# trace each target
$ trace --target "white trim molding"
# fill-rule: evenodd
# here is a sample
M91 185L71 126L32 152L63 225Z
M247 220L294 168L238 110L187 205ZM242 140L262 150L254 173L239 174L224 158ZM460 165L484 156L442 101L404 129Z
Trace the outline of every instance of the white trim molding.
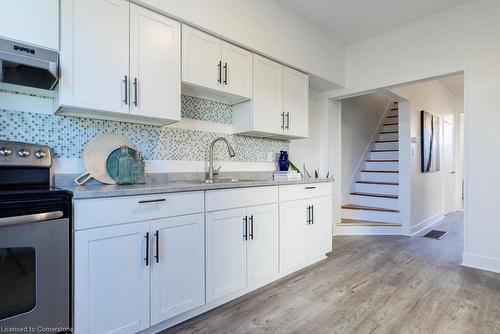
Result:
M433 225L437 223L442 220L445 216L441 211L440 213L439 213L424 220L411 227L411 236L413 236L420 233L426 229L430 228Z
M463 259L461 265L467 267L483 270L489 271L497 273L500 273L500 259L482 256L480 255L468 253L463 253Z

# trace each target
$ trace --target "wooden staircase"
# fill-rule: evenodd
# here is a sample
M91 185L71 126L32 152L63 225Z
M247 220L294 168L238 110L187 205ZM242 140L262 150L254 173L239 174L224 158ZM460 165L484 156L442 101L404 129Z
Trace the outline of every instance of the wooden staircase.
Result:
M378 132L361 170L353 187L354 191L350 192L346 204L342 205L342 219L339 225L348 226L401 226L399 214L399 130L398 105L395 101L393 106L386 114L382 125Z

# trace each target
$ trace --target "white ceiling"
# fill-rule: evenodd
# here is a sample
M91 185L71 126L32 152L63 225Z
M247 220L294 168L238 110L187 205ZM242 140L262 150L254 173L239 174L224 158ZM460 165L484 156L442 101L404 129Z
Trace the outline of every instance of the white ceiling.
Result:
M455 95L458 96L463 96L464 94L464 76L465 75L461 74L459 75L455 75L447 77L438 80L443 84L443 85Z
M334 37L348 44L370 37L397 27L456 6L471 0L275 0L280 4Z

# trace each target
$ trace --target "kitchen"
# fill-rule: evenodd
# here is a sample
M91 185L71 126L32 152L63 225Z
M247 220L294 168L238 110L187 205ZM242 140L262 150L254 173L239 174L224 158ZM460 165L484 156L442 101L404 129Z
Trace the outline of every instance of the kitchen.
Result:
M318 65L300 61L308 52L282 56L282 52L227 37L163 7L162 2L113 0L25 0L7 2L0 21L1 97L0 178L0 262L4 269L0 286L1 300L0 323L1 329L34 328L34 332L71 330L76 333L155 333L190 319L321 261L332 250L333 178L319 155L294 154L294 140L316 147L318 133L311 133L309 123L318 122L310 113L310 85L325 91L336 85L317 75ZM16 24L19 16L25 16L25 25Z

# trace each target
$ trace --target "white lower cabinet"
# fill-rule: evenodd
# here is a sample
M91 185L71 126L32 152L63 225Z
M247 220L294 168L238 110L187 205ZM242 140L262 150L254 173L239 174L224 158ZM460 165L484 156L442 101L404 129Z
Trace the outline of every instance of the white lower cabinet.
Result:
M76 334L125 333L134 333L150 326L149 306L150 290L150 268L144 263L147 256L146 247L149 224L145 223L135 223L75 232L75 261L74 329Z
M247 208L247 212L249 229L248 233L247 254L247 286L253 286L267 282L273 277L277 275L279 271L278 264L279 247L278 210L276 204L265 205Z
M151 248L153 252L151 270L151 325L156 324L192 309L205 303L204 242L204 219L203 214L196 214L187 216L159 219L151 222L151 231L154 242Z
M232 210L217 211L206 214L206 300L209 302L244 288L246 285L246 241L244 237L245 231L245 224L243 220L246 214L246 209L230 209Z
M277 204L264 205L245 208L231 209L206 213L206 297L207 303L267 280L278 274L278 229Z
M135 333L163 321L190 310L205 303L204 222L203 213L188 215L79 231L75 231L75 321L74 326L76 334L125 333Z
M231 298L242 295L324 258L325 254L331 251L332 219L331 183L316 183L214 190L74 200L75 229L74 238L74 333L79 334L92 334L111 333L126 334L139 332L153 326L171 326L222 304ZM117 213L112 209L117 207L122 208Z
M322 258L331 250L332 244L332 200L331 196L320 197L302 200L289 201L280 203L280 269L281 273L286 274L302 268Z

